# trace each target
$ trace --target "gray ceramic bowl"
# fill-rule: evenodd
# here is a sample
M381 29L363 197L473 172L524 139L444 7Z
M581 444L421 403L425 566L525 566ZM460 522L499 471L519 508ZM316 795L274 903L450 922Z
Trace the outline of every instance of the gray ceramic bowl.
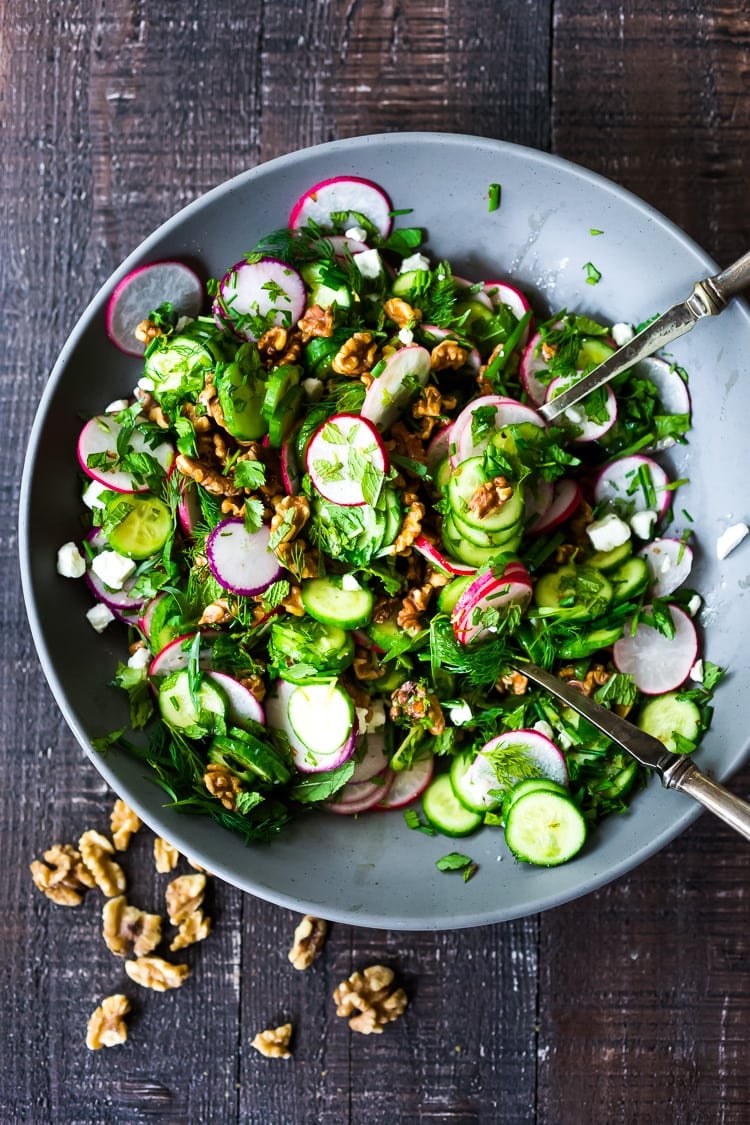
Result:
M454 846L450 841L408 831L400 814L368 814L358 820L321 814L305 818L270 846L249 848L215 824L163 809L161 790L144 777L143 767L117 752L103 758L90 749L89 738L126 724L126 709L106 681L125 648L123 632L113 625L99 637L83 616L91 603L83 584L62 580L54 572L57 546L80 533L78 471L74 449L81 418L130 390L138 377L138 362L116 352L104 332L104 305L116 282L138 263L169 258L188 259L216 277L267 231L285 224L291 204L305 188L333 174L355 174L376 180L388 190L395 206L415 208L407 222L427 228L432 253L450 258L462 275L474 278L508 276L533 295L535 306L550 312L566 306L611 321L639 322L689 294L693 280L715 271L715 264L668 220L622 189L572 164L522 147L465 136L401 133L334 142L274 160L218 187L169 220L134 252L100 291L76 325L52 372L31 434L22 491L20 541L25 597L40 661L65 719L98 770L153 828L225 880L274 903L357 924L404 929L460 928L532 914L588 892L636 866L682 831L698 813L690 800L651 783L626 815L605 821L578 859L556 870L514 864L495 829L460 843L482 868L470 883L436 871L435 860ZM750 350L750 315L737 301L717 321L703 323L674 347L674 356L690 373L696 426L690 445L671 460L673 469L691 479L678 502L694 516L699 544L695 581L705 597L706 656L732 671L718 695L714 724L699 753L700 764L724 779L743 762L749 745L743 685L750 671L748 597L750 546L746 544L719 565L713 545L728 522L749 517L744 479L750 397L745 371ZM502 183L502 206L490 214L486 196L490 182ZM602 272L598 286L585 284L588 260Z

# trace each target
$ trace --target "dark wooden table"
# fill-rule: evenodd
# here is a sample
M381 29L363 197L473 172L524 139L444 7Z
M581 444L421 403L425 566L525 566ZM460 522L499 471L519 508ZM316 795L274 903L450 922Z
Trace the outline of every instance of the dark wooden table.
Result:
M102 943L94 897L74 911L53 906L32 887L27 864L54 840L75 839L84 826L106 829L112 797L67 731L43 679L27 629L16 564L16 500L25 440L40 392L62 342L91 295L129 250L173 211L224 179L275 155L321 141L361 133L417 129L467 132L525 143L578 161L637 192L686 229L719 261L729 262L750 244L746 161L750 136L750 18L745 0L447 0L227 0L145 3L141 0L4 0L1 19L2 207L1 497L0 734L3 775L0 822L0 1123L167 1122L276 1125L404 1122L689 1125L750 1122L750 904L747 847L707 817L636 872L591 896L538 917L472 931L410 935L334 926L325 956L308 973L294 973L286 959L295 916L220 884L211 889L212 938L192 951L196 976L179 992L137 996L127 1045L93 1054L84 1047L85 1021L100 997L129 983ZM353 1035L334 1013L330 991L348 972L380 959L397 966L412 997L407 1015L378 1038ZM257 1030L290 1019L296 1026L294 1056L289 1062L264 1060L247 1045ZM142 832L124 862L143 899L158 903L149 840ZM750 772L733 782L747 796Z

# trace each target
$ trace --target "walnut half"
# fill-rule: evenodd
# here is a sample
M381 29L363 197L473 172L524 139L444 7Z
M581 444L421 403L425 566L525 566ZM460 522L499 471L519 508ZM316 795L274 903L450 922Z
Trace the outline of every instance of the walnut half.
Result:
M328 925L325 920L306 914L296 928L294 934L293 945L288 955L290 961L296 969L303 970L309 967L320 953L325 943Z
M376 965L367 968L362 972L355 972L339 985L333 994L337 1015L348 1018L350 1029L363 1034L381 1034L385 1025L401 1017L409 1001L403 988L394 988L394 971L386 966Z
M152 990L161 992L180 987L189 976L191 971L189 966L185 964L175 964L158 957L144 956L125 962L125 970L130 979L141 986Z
M140 829L142 823L138 815L119 797L115 802L111 813L110 826L114 846L117 851L124 851L128 848L132 835Z
M274 1029L267 1029L257 1034L251 1042L251 1046L264 1056L270 1058L291 1058L290 1046L292 1031L292 1024L288 1023Z
M108 900L103 907L102 915L104 940L109 950L116 955L125 957L133 954L137 957L143 956L151 952L160 943L162 920L159 915L148 913L127 903L125 895L120 895Z
M190 915L197 911L203 900L206 887L206 876L201 874L179 876L167 885L165 896L169 918L172 925L178 926Z
M85 891L95 885L94 878L82 861L81 854L71 844L57 844L44 852L44 862L36 860L29 865L35 886L56 904L67 906L76 906L80 904Z
M106 897L113 897L124 892L126 888L126 880L124 872L118 863L112 858L115 848L109 839L95 830L84 832L79 841L79 848L83 862L93 877L97 885Z
M86 1045L90 1050L97 1050L103 1047L110 1047L124 1043L127 1038L127 1027L123 1017L131 1010L130 1000L122 994L115 994L105 998L100 1006L95 1009L88 1022Z

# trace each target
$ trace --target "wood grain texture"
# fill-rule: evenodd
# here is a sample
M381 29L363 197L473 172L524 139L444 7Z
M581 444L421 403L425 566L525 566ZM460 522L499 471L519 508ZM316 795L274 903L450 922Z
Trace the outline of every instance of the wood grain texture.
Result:
M554 150L605 173L647 198L726 261L748 243L743 163L750 111L747 14L744 3L540 0L524 3L370 0L215 0L209 17L199 0L148 6L141 0L6 0L0 18L1 207L0 290L5 344L0 351L0 414L14 440L0 442L0 766L2 770L0 896L0 1122L35 1124L145 1121L266 1125L418 1122L426 1125L660 1123L737 1125L750 1119L747 854L735 838L707 818L627 879L541 917L473 931L438 934L399 934L334 926L324 955L307 973L296 972L286 959L296 916L219 884L209 892L215 931L207 942L178 956L195 967L183 989L163 996L136 989L101 942L99 892L74 911L51 905L31 886L27 863L55 840L74 840L86 827L106 828L112 797L67 731L43 680L26 625L15 561L17 481L34 406L58 350L87 301L126 253L173 211L227 177L282 152L341 136L400 129L450 130L498 137ZM352 970L380 960L395 967L411 998L405 1017L376 1038L357 1036L335 1014L331 993ZM122 987L134 1000L130 1039L122 1048L91 1053L84 1048L85 1020L104 994ZM166 879L153 871L150 833L141 833L124 860L134 902L158 909ZM287 1062L262 1059L248 1044L258 1030L289 1019L295 1024L294 1056ZM734 786L750 792L748 772Z

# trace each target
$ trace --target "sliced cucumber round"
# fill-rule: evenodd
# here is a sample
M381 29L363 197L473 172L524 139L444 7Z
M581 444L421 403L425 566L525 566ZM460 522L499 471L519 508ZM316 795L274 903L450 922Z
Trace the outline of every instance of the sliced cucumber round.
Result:
M530 778L522 781L515 785L504 797L502 807L503 819L507 820L509 810L516 801L527 794L541 790L551 792L565 797L569 796L568 790L563 786L548 778Z
M191 678L188 669L183 669L166 677L160 686L158 698L159 711L165 723L172 728L181 731L190 737L201 737L215 729L218 719L224 719L227 703L225 694L216 684L202 676L196 690L191 692Z
M678 751L678 743L674 736L676 734L694 744L697 740L702 728L701 713L695 702L680 696L679 692L670 692L663 695L652 698L640 710L637 720L639 728L663 742L666 748L673 752Z
M585 843L587 832L585 819L578 808L569 797L544 789L536 789L518 798L509 808L505 830L506 841L510 850L519 860L541 866L556 866L569 860L579 852Z
M305 580L301 587L302 602L307 613L316 620L328 625L337 626L343 629L354 629L368 624L371 618L374 601L374 596L371 591L358 585L355 589L343 588L343 578L335 577L322 577Z
M475 579L475 575L458 576L442 588L438 597L438 607L441 612L451 614L455 608L458 600L468 587Z
M422 799L422 807L427 820L444 835L457 837L469 835L483 824L483 814L469 810L455 795L448 774L441 774L433 780L424 793Z
M352 734L354 718L354 705L348 694L333 681L317 683L310 683L297 686L288 697L287 713L291 730L312 757L323 758L336 753Z
M649 585L649 570L645 559L632 556L607 575L613 587L613 599L615 604L620 604L638 598Z
M449 503L453 513L465 523L488 533L504 531L520 523L523 518L524 510L522 489L514 487L510 497L498 508L481 517L475 515L470 506L470 502L479 488L489 480L484 468L484 459L480 457L472 457L463 462L454 470L449 481L447 490Z
M609 647L622 637L624 630L624 624L618 624L613 626L593 629L561 643L557 655L564 660L579 660L588 657L601 650Z
M172 532L173 524L172 516L169 507L162 501L149 493L129 494L126 501L121 498L111 501L111 506L127 504L131 510L107 535L107 539L113 550L122 555L138 560L148 558L162 550Z
M613 588L609 580L599 571L592 567L569 564L551 573L541 576L534 589L534 598L538 607L551 611L549 615L569 620L585 620L600 616L612 602Z

